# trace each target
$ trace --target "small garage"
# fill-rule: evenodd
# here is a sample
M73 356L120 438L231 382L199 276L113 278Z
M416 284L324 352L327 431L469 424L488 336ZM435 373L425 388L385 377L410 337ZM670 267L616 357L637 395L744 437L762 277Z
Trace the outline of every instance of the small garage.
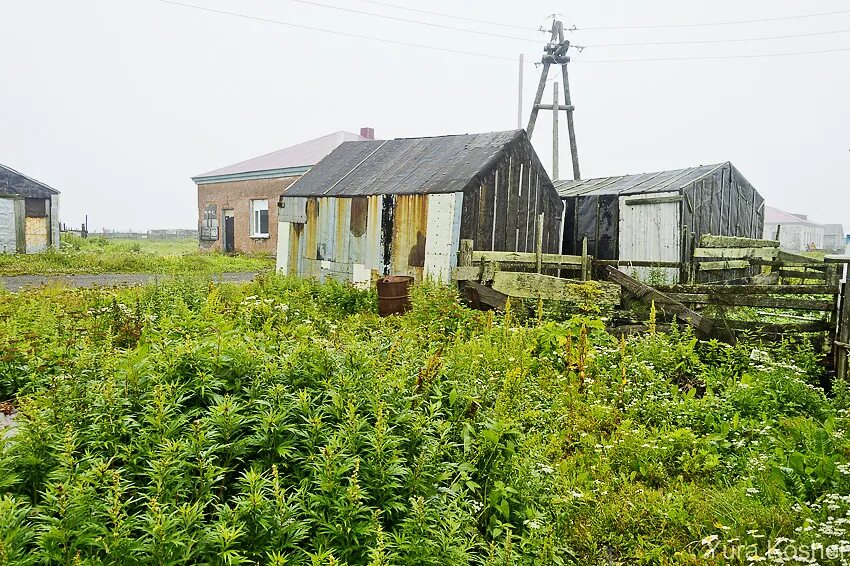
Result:
M51 187L4 165L0 165L0 253L36 253L59 245L59 192Z
M598 259L628 261L681 262L687 260L695 241L705 234L761 238L764 224L764 198L730 162L682 169L584 180L559 181L554 184L565 206L563 227L562 254L580 255L583 241L587 237L589 253ZM626 266L621 268L641 278L646 278L651 268ZM679 269L663 268L660 274L670 282L679 280Z

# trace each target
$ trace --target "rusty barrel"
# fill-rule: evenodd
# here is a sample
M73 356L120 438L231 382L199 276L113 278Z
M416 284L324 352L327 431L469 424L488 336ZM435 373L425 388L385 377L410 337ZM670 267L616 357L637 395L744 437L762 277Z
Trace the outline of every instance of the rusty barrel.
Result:
M378 309L381 316L386 316L405 313L411 309L409 294L409 288L415 278L408 276L394 276L387 276L377 280Z

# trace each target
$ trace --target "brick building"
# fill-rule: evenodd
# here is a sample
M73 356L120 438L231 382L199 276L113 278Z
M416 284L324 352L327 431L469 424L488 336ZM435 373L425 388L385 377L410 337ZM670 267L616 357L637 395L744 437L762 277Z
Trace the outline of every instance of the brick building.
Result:
M348 141L361 141L374 138L374 131L370 128L362 128L360 134L341 131L192 177L198 188L198 221L200 246L201 250L252 253L265 253L275 255L276 250L278 219L278 199L287 187L342 143Z

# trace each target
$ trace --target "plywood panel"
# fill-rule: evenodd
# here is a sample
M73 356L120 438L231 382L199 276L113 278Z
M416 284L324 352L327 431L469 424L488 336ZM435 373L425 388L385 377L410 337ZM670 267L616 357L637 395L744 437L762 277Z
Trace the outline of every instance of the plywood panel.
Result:
M37 253L45 250L49 243L49 225L47 217L27 217L25 221L25 231L26 253Z

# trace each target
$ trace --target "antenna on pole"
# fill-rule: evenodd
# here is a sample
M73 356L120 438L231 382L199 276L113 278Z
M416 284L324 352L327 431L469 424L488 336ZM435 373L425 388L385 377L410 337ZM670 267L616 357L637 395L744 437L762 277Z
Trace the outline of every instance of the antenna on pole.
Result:
M553 171L554 180L558 179L557 152L558 123L557 116L558 112L562 110L566 112L568 133L572 160L573 178L577 180L581 178L580 173L573 115L574 108L571 102L567 65L570 59L567 53L571 43L564 39L564 30L562 21L554 20L552 24L550 41L544 48L544 54L541 61L543 66L540 79L529 119L527 131L530 138L533 132L539 110L553 110L553 149L556 153L553 157L556 161ZM551 105L545 105L541 103L546 84L549 69L552 64L561 66L564 94L564 105L557 103L557 85L556 87L555 102Z

